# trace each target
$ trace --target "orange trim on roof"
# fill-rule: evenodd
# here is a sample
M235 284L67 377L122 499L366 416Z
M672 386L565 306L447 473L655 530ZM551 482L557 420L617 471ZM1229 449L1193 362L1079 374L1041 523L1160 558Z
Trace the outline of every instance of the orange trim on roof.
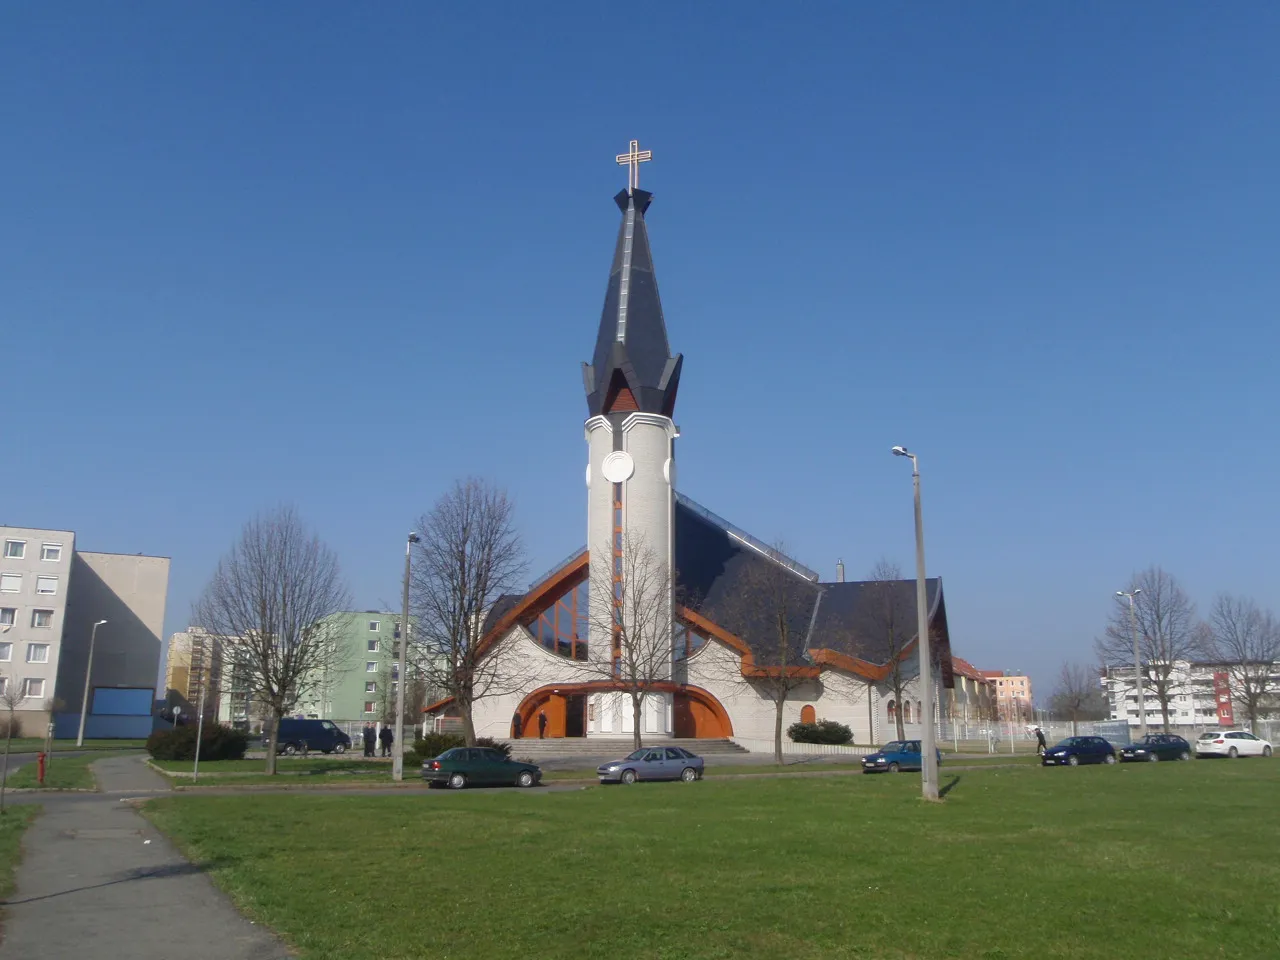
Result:
M817 678L820 672L819 668L811 666L779 666L757 667L754 663L754 655L749 646L744 640L688 607L681 606L676 609L676 616L695 628L724 643L740 655L742 659L740 670L744 677L764 678L781 676L784 669L789 676L803 678Z
M868 680L883 681L889 672L887 666L873 664L867 661L830 649L822 648L809 650L811 658L821 667L838 669L861 676Z
M477 655L482 656L486 649L498 640L519 623L527 625L548 608L567 590L576 586L587 578L589 571L589 551L585 549L582 553L529 590L521 600L497 622L481 640Z
M453 703L454 699L451 695L425 707L420 711L423 713L433 713Z

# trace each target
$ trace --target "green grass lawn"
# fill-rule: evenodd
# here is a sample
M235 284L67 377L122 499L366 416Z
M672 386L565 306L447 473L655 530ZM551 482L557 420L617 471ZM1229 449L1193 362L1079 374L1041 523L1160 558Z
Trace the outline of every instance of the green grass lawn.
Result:
M168 798L149 803L148 815L211 873L249 915L272 926L311 960L440 957L885 958L1068 958L1089 960L1280 956L1280 816L1280 762L1252 760L1046 770L1030 767L961 771L944 804L923 804L916 776L768 778L550 791L476 791L367 797L307 794Z
M321 755L306 757L277 757L277 769L281 775L320 774L343 772L380 772L389 777L390 761L378 761L346 757L329 757ZM242 759L236 760L200 761L200 774L226 774L235 773L260 774L265 768L265 759ZM152 762L163 771L190 774L193 768L193 761L156 760Z
M40 807L32 805L23 805L14 807L6 807L4 814L0 819L0 897L7 896L13 888L14 873L20 859L21 846L21 838L27 827L39 812Z
M95 752L81 756L60 756L55 753L47 768L44 789L95 789L95 782L88 765L104 758L105 754L101 752ZM25 764L7 777L7 785L9 789L28 788L38 788L42 786L37 780L38 770L35 762Z

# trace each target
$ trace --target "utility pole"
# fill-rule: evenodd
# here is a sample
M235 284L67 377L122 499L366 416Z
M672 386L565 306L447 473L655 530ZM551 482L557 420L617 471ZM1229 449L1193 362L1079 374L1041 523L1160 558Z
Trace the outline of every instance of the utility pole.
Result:
M913 466L914 511L915 521L917 571L917 650L920 666L919 682L923 694L921 703L922 798L933 801L939 800L938 770L935 732L933 722L934 712L925 557L919 468L917 456L901 446L894 446L892 454L910 458Z
M396 707L394 730L392 776L394 781L402 781L404 753L403 732L407 660L407 650L409 638L409 603L411 560L411 547L421 539L416 533L410 532L407 537L405 550L402 615L400 631Z
M93 659L96 636L96 632L99 626L106 624L107 620L103 619L94 623L91 632L91 639L86 667L86 671L77 741L77 748L83 745L88 700L90 688Z
M1130 591L1117 591L1116 596L1127 598L1132 642L1139 717L1139 735L1145 737L1148 731L1145 709L1145 702L1143 678L1134 605L1136 596L1140 595L1142 591L1138 588Z

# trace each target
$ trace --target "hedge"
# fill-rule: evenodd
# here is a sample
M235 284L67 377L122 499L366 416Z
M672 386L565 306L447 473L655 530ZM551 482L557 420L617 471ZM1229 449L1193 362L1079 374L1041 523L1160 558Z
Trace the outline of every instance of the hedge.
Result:
M797 722L788 727L788 735L793 742L837 745L850 743L854 737L849 726L830 720L821 720L814 723Z
M146 742L146 748L152 758L159 760L195 760L197 728L194 724L170 729L163 729L153 732ZM243 759L247 748L249 738L245 733L217 724L209 724L204 726L200 744L200 759L208 760Z

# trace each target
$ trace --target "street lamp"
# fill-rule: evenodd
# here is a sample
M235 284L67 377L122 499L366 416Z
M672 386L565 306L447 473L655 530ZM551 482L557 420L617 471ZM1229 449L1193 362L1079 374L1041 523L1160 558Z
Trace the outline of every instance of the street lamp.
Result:
M403 781L404 744L403 739L403 724L405 700L407 652L409 629L409 599L411 556L411 546L421 540L416 533L410 532L407 536L405 553L403 591L403 603L399 650L395 723L394 732L392 775L394 781Z
M83 745L88 700L90 688L92 667L97 628L108 621L104 619L94 623L91 632L91 640L89 650L83 694L77 741L77 748Z
M1135 598L1142 592L1139 588L1131 591L1116 591L1117 598L1127 598L1132 641L1135 673L1135 683L1137 691L1140 736L1146 736L1148 732L1145 709L1144 691L1135 612L1134 607Z
M893 455L910 458L913 466L913 477L917 573L917 617L918 653L920 665L921 706L922 796L927 800L939 799L937 758L933 722L934 715L931 654L930 650L924 542L919 469L917 456L901 445L892 447Z

